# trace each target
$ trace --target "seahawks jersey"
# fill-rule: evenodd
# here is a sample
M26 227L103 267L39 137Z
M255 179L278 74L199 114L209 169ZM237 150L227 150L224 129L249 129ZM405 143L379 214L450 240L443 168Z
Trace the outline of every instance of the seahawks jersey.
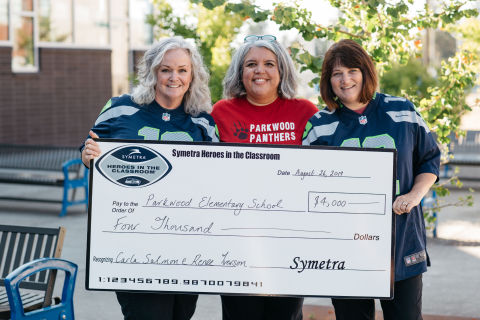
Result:
M114 97L110 99L100 113L92 130L101 138L131 139L146 140L177 141L208 141L219 142L213 118L209 114L203 113L196 117L191 116L184 111L183 105L173 110L162 108L155 100L147 105L139 105L133 102L130 95L123 95L119 97Z
M374 97L363 112L359 114L345 107L331 111L324 109L316 113L307 123L303 139L303 145L318 145L379 148L395 148L397 152L397 195L408 193L412 187L416 176L422 173L431 173L438 176L440 160L440 151L428 127L410 101L402 98L376 93ZM428 257L426 250L426 236L425 225L421 206L416 206L409 214L395 215L396 223L395 274L396 281L412 277L426 271Z

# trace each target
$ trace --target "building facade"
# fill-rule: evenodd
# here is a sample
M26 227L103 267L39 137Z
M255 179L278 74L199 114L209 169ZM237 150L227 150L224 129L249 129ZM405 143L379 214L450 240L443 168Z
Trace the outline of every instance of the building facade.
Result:
M129 77L133 74L135 61L152 41L152 32L150 27L145 24L145 16L152 10L148 0L0 0L0 143L77 146L82 143L102 107L111 96L129 92Z

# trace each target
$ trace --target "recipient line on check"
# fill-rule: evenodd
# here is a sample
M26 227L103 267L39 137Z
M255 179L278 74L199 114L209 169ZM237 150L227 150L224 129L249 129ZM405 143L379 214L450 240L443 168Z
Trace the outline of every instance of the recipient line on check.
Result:
M228 268L247 267L247 261L244 259L236 258L228 251L223 252L219 255L209 256L203 253L199 253L174 257L163 254L153 253L149 252L137 254L136 252L122 251L113 254L113 257L109 257L109 263L120 264L138 264L142 265L175 266L213 267L223 267Z

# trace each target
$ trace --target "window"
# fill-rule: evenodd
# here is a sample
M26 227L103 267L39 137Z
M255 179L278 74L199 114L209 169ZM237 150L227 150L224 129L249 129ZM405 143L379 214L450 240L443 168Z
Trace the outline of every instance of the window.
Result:
M74 8L74 44L83 45L106 46L110 44L109 37L109 0L83 0L81 1L75 1Z
M12 24L13 36L12 65L12 70L15 72L33 72L38 70L38 64L37 60L38 54L35 44L35 30L34 4L33 0L23 0L19 1L12 1Z
M152 6L149 0L130 0L129 3L130 28L131 46L133 48L143 48L153 43L153 31L152 26L146 23L146 15L152 13Z
M0 0L0 41L5 41L9 40L8 15L8 0Z
M72 0L39 0L38 20L39 28L39 41L44 42L71 43L73 39L72 10Z
M22 10L31 12L35 9L34 8L33 0L21 0L21 2Z
M89 48L93 47L103 48L111 46L112 39L120 39L125 48L115 46L116 51L127 51L133 48L142 50L153 43L153 27L146 23L146 14L151 14L153 10L152 0L127 0L123 1L109 0L0 0L0 44L12 46L12 72L37 72L39 67L38 52L38 47L46 47Z

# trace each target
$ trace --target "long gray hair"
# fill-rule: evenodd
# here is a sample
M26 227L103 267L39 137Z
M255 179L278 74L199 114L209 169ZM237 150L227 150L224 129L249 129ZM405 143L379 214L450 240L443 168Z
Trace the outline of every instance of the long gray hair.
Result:
M296 98L297 81L296 72L291 58L285 49L276 41L257 40L257 41L244 43L235 53L223 81L224 88L223 93L225 99L238 98L245 97L247 93L242 81L243 71L243 65L247 54L252 47L262 47L271 51L276 55L278 63L278 67L280 75L280 82L278 88L278 93L280 97L287 99Z
M212 109L210 92L208 87L209 75L205 67L201 56L197 49L181 37L177 36L163 39L147 50L138 65L138 73L137 77L139 84L133 89L132 98L135 103L143 105L151 103L155 98L155 86L157 82L157 70L163 59L166 52L173 49L183 49L187 51L190 57L192 68L192 80L188 89L183 99L184 107L186 113L196 116L201 112L208 112Z

